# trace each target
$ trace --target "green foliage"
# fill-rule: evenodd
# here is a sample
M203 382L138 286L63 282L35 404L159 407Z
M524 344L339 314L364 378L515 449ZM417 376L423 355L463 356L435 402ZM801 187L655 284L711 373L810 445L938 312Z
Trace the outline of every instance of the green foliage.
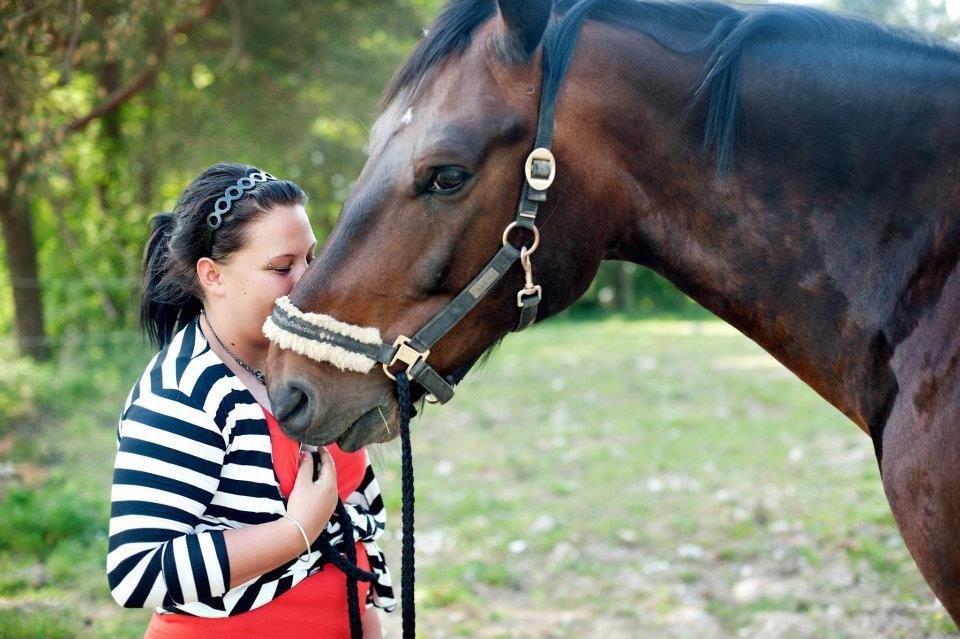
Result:
M59 610L44 610L41 605L36 607L27 609L7 608L0 609L0 639L22 639L28 637L42 637L46 639L64 639L76 636L76 629L70 619L64 618Z
M46 371L29 360L11 357L4 368L4 375L0 376L0 437L9 434L15 424L38 418L40 408L37 396L38 387L47 380Z
M628 313L647 313L656 312L665 313L707 315L698 304L678 291L674 285L650 269L642 268L627 262L610 261L602 263L589 289L574 308L574 314L585 314L592 315L613 310Z
M107 517L106 502L101 496L89 494L76 484L59 480L48 483L41 488L13 487L6 494L0 504L0 551L32 555L42 559L50 555L61 542L69 542L73 544L88 544L102 530Z
M951 16L946 0L914 0L910 2L901 2L897 0L827 0L825 4L830 8L872 17L896 25L929 31L944 39L957 38L960 34L960 16Z

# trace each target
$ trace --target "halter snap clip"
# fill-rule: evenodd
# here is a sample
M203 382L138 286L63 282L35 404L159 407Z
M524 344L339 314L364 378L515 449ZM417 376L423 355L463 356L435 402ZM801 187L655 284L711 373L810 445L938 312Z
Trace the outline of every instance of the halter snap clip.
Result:
M517 307L524 308L524 297L536 296L537 300L542 296L542 289L540 285L535 285L533 281L532 263L530 256L533 251L523 247L520 252L520 262L524 271L525 281L524 288L517 292Z

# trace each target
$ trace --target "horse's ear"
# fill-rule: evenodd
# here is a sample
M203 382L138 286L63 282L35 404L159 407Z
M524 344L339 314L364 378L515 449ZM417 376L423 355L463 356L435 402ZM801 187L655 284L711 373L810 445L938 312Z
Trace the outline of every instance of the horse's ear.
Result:
M501 20L499 37L500 35L501 50L511 59L517 61L526 61L539 45L552 12L552 0L498 0Z

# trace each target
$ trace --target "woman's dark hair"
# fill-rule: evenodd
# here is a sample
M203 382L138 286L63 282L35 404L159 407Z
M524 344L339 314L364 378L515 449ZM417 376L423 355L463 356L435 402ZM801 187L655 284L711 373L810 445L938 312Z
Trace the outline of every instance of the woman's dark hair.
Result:
M157 347L162 348L169 343L175 333L198 316L202 306L202 290L196 272L196 261L204 256L222 262L243 245L249 224L274 207L288 205L305 205L309 196L297 184L284 180L269 180L258 183L235 202L214 233L209 254L204 250L207 216L214 211L215 202L224 195L227 188L236 185L238 180L258 171L256 167L235 163L219 163L204 170L181 194L173 211L156 214L150 221L150 235L144 251L142 263L142 294L139 313L141 329Z

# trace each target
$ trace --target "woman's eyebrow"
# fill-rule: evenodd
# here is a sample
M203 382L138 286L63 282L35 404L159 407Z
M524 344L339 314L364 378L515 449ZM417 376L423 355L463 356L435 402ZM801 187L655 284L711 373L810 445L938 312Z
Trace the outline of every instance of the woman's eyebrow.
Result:
M284 254L278 255L268 258L268 260L272 260L281 258L285 257L289 257L293 258L298 257L294 254L286 253ZM312 252L317 246L317 242L315 241L308 250L308 253Z

